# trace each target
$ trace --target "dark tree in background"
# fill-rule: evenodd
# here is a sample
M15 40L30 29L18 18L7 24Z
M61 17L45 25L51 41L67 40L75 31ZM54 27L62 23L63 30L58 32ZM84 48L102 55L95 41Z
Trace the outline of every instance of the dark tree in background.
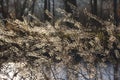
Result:
M28 3L30 3L30 1L28 0L24 0L22 4L21 0L14 0L14 3L15 15L16 18L22 21L23 20L23 16L25 16L25 9L28 8ZM31 4L29 9L27 10L32 12L31 13L32 15L34 12L34 8L36 0L32 0L32 4ZM27 14L26 13L26 15L27 15Z
M100 3L100 16L102 19L102 12L103 0L101 0Z
M54 25L55 19L54 21L55 15L55 1L53 0L53 27Z
M20 0L14 0L14 5L15 13L14 11L15 15L15 18L20 19L21 19L20 14Z
M93 12L93 0L90 0L91 10L92 14Z
M32 4L29 10L30 11L32 15L34 15L35 5L35 4L37 0L32 0ZM32 21L32 18L30 18L30 21Z
M71 4L77 7L77 5L76 0L64 0L65 8L66 12L71 13L73 13L74 9L73 11Z
M44 0L44 17L45 21L50 21L51 20L48 14L46 13L47 11L50 12L50 0Z
M3 17L4 15L3 16L4 11L4 7L3 3L4 5L3 0L0 0L0 11L2 14Z
M91 10L92 14L97 15L97 0L91 0L90 4L91 2Z
M94 9L93 14L97 15L97 0L93 0L94 2L93 1L94 7Z
M0 12L2 15L2 16L4 19L3 21L6 22L5 18L6 19L7 18L9 17L9 0L0 0L0 10L1 8ZM5 6L5 4L6 4L6 5Z
M24 0L23 4L21 8L20 16L22 16L24 15L25 8L27 7L27 1L29 0ZM22 18L23 17L21 17L21 18Z
M8 18L9 16L9 2L11 1L7 0L6 1L6 12Z
M117 27L118 23L118 19L117 8L117 0L113 0L113 4L114 8L113 7L114 13L114 21L115 19L114 23Z
M77 7L77 3L76 0L64 0L65 10L67 13L71 13L72 15L72 19L73 17L76 21L78 19L74 13L76 13L74 7ZM75 28L76 30L76 28L72 23L66 22L66 25L70 28Z
M37 0L33 0L33 2L31 8L31 14L34 14L34 11L35 7L34 9L36 1Z
M13 17L16 19L23 20L22 18L23 16L27 16L29 11L30 12L32 13L30 14L34 14L35 9L34 9L36 5L37 7L36 2L38 0L21 0L23 1L19 0L0 0L0 12L2 16L4 19L9 18L11 17L11 13L13 12L15 16ZM54 1L56 0L42 0L44 1L44 15L43 13L45 22L46 20L48 21L52 21L54 25L54 21L55 17L58 17L56 16L55 15L55 8L56 10L55 6L56 6ZM75 7L79 7L80 4L77 6L77 0L63 0L64 2L60 4L64 4L65 6L64 8L66 12L71 13L72 13L72 17L77 20L79 21L78 18L78 16L80 17L83 17L82 20L80 20L86 22L83 19L83 18L85 18L81 15L83 15L81 11L80 15L76 15L75 14L77 13L75 9L76 9ZM106 11L106 13L104 13L103 7L104 9L105 5L104 7L103 2L106 0L99 0L101 1L95 0L90 0L91 9L91 13L98 16L102 18L104 15L104 14L108 13L110 13ZM119 15L120 17L120 9L119 11L120 5L117 4L120 4L120 0L114 0L111 2L113 5L113 10L111 9L113 11L114 15L114 24L117 25L118 25L120 19ZM12 9L8 9L11 8L11 4L12 5ZM46 11L50 13L46 14ZM104 18L106 19L110 18L108 17ZM50 15L48 14L51 13ZM94 20L93 23L95 22ZM49 2L51 1L51 3ZM108 14L107 16L109 16ZM107 0L106 1L107 3ZM11 3L12 1L12 4ZM14 11L11 11L12 10Z
M98 16L98 4L97 6L98 1L96 0L90 0L91 9L91 13L97 16ZM94 25L98 25L96 26L100 25L100 23L93 19L91 19L91 24Z

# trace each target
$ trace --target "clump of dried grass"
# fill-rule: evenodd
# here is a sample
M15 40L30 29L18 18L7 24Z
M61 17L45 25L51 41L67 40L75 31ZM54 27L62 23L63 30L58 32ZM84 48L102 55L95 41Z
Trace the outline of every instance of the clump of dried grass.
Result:
M64 14L63 18L60 19L56 21L54 26L53 26L49 23L43 23L39 21L36 17L31 15L35 20L33 21L35 22L27 22L27 21L24 17L24 21L14 20L7 20L7 23L5 27L0 27L0 42L1 50L0 48L1 55L0 53L1 58L8 57L15 57L14 60L22 60L22 58L27 60L29 63L32 59L32 61L41 60L41 58L43 62L47 60L49 63L49 60L55 62L63 62L67 64L68 63L71 61L72 62L77 62L76 58L79 56L79 58L83 59L85 61L90 62L94 62L97 60L103 61L103 62L110 58L110 54L111 46L113 46L113 43L119 42L118 37L117 38L115 32L116 27L110 22L103 21L98 18L95 16L87 12L84 13L88 15L88 16L96 20L104 26L106 30L101 30L101 32L94 32L90 31L90 32L85 30L83 25L82 24L71 17L71 14L67 15L66 16L67 13L63 10L59 9L60 13L61 11L63 15ZM64 22L68 22L74 24L73 26L77 27L79 29L68 29L69 26L65 27L62 27ZM76 50L76 52L69 52L72 50ZM11 56L11 53L15 55L16 56ZM30 24L34 24L32 28ZM33 23L36 23L40 25L36 25ZM103 56L101 60L100 56ZM119 55L116 56L119 58ZM12 58L6 60L8 60L8 61ZM107 36L106 34L107 32Z

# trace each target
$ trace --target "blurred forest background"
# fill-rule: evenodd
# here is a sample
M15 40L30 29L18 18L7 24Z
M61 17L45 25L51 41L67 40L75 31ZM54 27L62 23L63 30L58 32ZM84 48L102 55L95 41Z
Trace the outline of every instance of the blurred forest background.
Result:
M0 80L120 80L120 0L0 0Z
M119 6L120 2L119 0L88 0L57 0L58 1L54 0L0 0L0 18L3 19L9 18L13 18L21 20L23 20L22 16L23 17L25 16L30 18L29 14L35 15L39 20L44 21L48 20L49 21L53 21L60 18L62 16L60 12L59 13L58 8L63 9L67 12L70 13L72 13L72 15L85 24L88 23L88 18L87 20L86 15L84 15L83 11L85 8L93 14L96 15L105 20L107 20L109 19L113 21L115 18L115 24L119 24L118 23L120 16L120 9L119 11L120 5ZM48 14L50 15L47 15Z

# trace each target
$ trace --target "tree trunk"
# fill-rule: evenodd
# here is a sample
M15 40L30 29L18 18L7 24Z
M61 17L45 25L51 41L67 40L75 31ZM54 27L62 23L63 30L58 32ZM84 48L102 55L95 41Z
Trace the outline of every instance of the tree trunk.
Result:
M95 12L93 10L93 0L90 0L91 9L91 13Z
M0 2L1 10L0 10L2 14L3 17L4 9L4 5L3 0L0 0Z
M56 20L54 20L55 16L55 10L54 10L55 8L55 4L54 0L53 1L53 27L55 25L54 21Z
M76 20L78 20L77 16L73 13L76 13L74 7L74 6L77 7L77 5L76 0L64 0L65 10L67 13L71 13L72 14L72 18ZM75 26L73 26L73 24L69 22L66 22L66 26L68 26L70 28L75 28Z
M94 7L93 11L93 14L97 15L97 0L94 0L93 5L94 5L93 9Z
M25 7L26 9L27 0L24 0L24 1L21 11L21 15L20 13L21 17L24 15Z
M117 27L118 23L118 19L117 8L117 0L113 0L113 2L114 10L113 8L114 14L114 23Z
M36 0L33 0L33 2L31 8L31 13L33 16L35 7ZM31 23L32 22L32 18L30 18Z
M6 16L8 19L9 15L9 0L6 0Z
M103 0L101 0L100 5L100 16L102 19L102 12Z
M19 10L20 6L20 1L18 0L14 0L14 4L15 14L15 18L19 19L20 17L20 8Z
M75 6L77 6L76 0L66 0L64 1L65 5L65 8L66 12L71 13L73 13L73 10L71 4Z
M97 16L98 16L97 11L97 0L92 0L90 1L91 7L91 13ZM100 25L96 20L92 19L91 20L91 24L96 26L97 24L97 26Z
M49 16L46 12L47 9L50 13L50 0L45 0L44 3L44 17L45 21L50 21L51 20Z
M6 0L6 6L3 4L5 4L4 0L0 0L0 3L2 16L4 20L3 20L5 24L6 22L6 20L4 19L8 18L9 13L8 12L8 1L10 0Z
M36 0L33 0L33 3L31 7L32 9L31 10L31 14L34 14L34 8L35 10L34 6L35 7Z
M92 14L97 15L97 0L90 0L91 8L91 10Z

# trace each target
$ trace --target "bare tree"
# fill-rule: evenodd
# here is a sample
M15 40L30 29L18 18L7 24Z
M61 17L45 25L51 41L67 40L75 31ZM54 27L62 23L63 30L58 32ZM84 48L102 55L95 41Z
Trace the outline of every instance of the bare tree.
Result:
M37 0L33 0L33 2L31 8L31 14L34 14L34 11L35 7L34 9L36 1Z
M23 5L21 9L20 16L22 17L24 14L24 12L27 6L27 1L29 0L24 0Z
M117 27L118 23L118 19L117 8L117 0L113 0L113 4L114 8L113 11L114 9L114 19L115 21L114 23Z
M101 0L100 3L100 17L102 17L102 12L103 0Z
M55 1L53 0L53 25L54 27L54 23L55 13Z
M1 13L4 13L4 5L3 0L0 0L0 9Z
M44 18L46 22L46 20L49 21L51 20L47 12L50 12L50 0L44 0Z
M33 0L32 3L32 4L29 10L33 16L34 14L35 4L37 0ZM30 21L32 21L32 18L30 18Z
M9 14L8 12L9 8L9 0L3 1L5 0L0 0L1 11L3 18L7 18ZM6 7L5 5L6 3Z
M91 0L90 4L91 2L91 12L96 15L97 15L97 0Z
M23 20L22 16L24 15L26 7L27 7L27 4L28 0L24 0L24 2L22 4L20 0L14 0L14 5L15 13L15 17L20 20Z

